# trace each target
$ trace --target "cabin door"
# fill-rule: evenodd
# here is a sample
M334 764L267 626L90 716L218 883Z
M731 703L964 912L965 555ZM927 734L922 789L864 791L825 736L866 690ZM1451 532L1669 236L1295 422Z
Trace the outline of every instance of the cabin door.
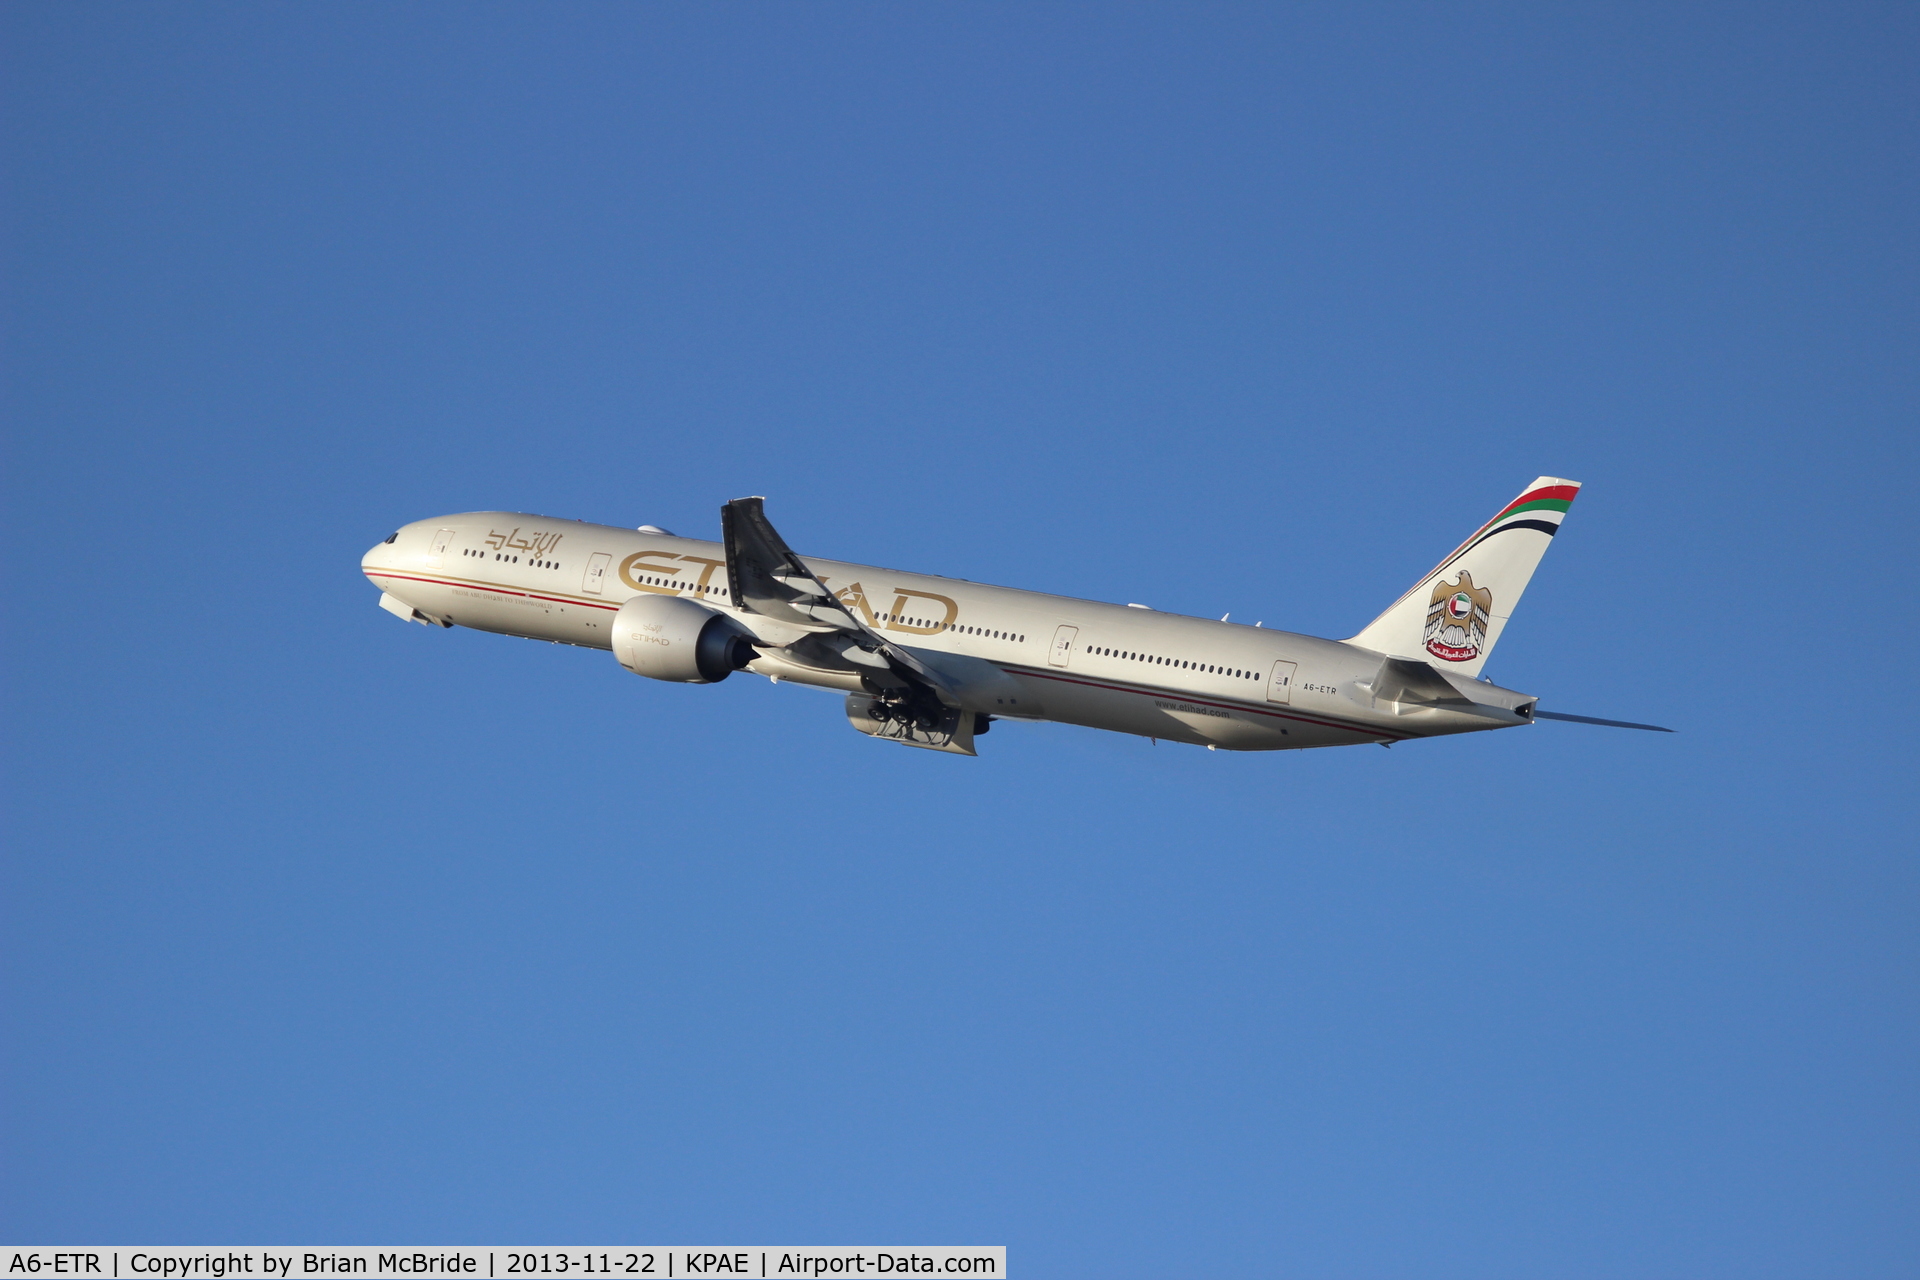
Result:
M428 566L437 568L442 566L442 559L456 533L455 529L443 528L436 531L431 542L426 560Z
M1077 637L1077 627L1062 625L1057 628L1049 658L1050 665L1060 668L1069 667L1074 642Z
M599 595L603 593L605 575L611 561L611 555L607 553L595 553L589 557L583 578L582 589L584 593Z
M1292 683L1297 667L1296 663L1289 661L1276 661L1273 666L1267 692L1268 701L1281 704L1289 704Z

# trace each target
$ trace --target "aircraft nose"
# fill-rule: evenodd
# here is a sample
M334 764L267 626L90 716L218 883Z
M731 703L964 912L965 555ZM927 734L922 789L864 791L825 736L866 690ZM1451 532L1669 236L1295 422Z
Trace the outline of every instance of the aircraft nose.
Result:
M393 545L399 536L397 531L372 547L362 556L362 570L390 566Z

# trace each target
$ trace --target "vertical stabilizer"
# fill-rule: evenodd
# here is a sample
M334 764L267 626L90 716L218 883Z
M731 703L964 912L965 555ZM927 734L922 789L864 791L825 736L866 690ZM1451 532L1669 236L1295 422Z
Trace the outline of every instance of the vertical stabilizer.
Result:
M1579 482L1541 476L1360 633L1346 641L1397 658L1410 658L1427 662L1441 670L1477 677L1579 489Z

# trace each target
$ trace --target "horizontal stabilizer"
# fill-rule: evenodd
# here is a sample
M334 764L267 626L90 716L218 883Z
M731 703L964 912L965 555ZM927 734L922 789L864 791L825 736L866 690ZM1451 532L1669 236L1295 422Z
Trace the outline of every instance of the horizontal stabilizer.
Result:
M1431 705L1462 704L1471 702L1440 673L1427 663L1409 659L1387 658L1371 683L1373 696L1379 700L1407 704Z
M1545 719L1641 730L1673 733L1677 731L1666 727L1538 710L1533 711L1534 719Z

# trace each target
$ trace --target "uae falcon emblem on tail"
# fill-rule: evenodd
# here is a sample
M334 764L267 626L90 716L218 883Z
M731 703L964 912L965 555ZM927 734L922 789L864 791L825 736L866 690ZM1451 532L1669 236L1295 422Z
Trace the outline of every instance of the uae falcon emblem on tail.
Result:
M1432 592L1424 633L1424 647L1431 655L1450 662L1467 662L1479 657L1485 644L1491 614L1492 594L1487 588L1475 587L1471 572L1463 570L1453 583L1437 582Z

